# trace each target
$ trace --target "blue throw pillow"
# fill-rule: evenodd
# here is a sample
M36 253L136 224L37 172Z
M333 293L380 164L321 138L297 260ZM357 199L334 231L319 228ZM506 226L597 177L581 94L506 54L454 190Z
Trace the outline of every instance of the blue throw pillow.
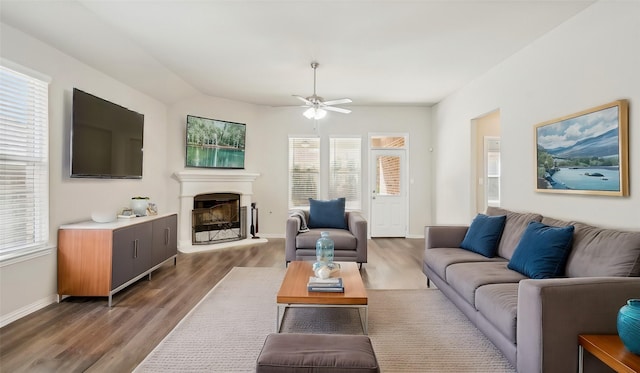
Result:
M327 201L311 199L309 199L310 205L308 228L331 228L348 229L345 220L345 197Z
M519 242L508 264L508 268L517 271L530 278L535 279L558 277L564 274L566 262L570 252L573 238L574 226L558 227L553 227L537 222L532 221L528 225Z
M498 216L489 216L482 214L478 214L472 222L460 246L461 248L472 251L487 257L494 257L505 225L506 219L506 215Z

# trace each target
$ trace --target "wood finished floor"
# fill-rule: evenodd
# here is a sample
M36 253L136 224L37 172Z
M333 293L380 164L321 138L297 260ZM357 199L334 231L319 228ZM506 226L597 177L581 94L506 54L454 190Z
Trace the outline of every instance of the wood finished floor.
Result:
M46 307L0 329L0 372L131 372L148 354L200 300L216 284L235 266L248 267L284 267L284 239L269 239L269 243L195 254L178 254L176 267L171 263L167 263L153 273L151 281L140 280L114 296L114 308L106 308L106 298L90 298L72 297ZM369 257L361 272L366 287L372 289L405 289L426 288L426 278L421 271L421 260L425 241L421 239L374 239L369 241Z

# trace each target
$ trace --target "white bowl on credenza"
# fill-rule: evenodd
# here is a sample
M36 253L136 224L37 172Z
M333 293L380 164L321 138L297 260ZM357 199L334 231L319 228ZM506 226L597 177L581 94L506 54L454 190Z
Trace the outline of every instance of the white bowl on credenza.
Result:
M91 218L94 222L101 223L107 223L112 222L117 220L117 217L116 213L112 212L102 211L91 212Z

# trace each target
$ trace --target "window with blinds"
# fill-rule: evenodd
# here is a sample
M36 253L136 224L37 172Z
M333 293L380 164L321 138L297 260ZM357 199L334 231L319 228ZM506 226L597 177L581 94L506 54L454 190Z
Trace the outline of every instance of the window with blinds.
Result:
M344 197L346 198L346 209L355 210L361 209L361 138L330 138L329 154L329 182L328 195L329 199Z
M320 138L307 137L309 138L289 138L289 208L296 208L309 206L308 198L313 198L315 199L319 197L320 167Z
M48 83L0 65L0 259L45 248L48 242Z
M329 147L321 146L321 140L317 137L289 137L289 208L309 207L308 198L314 198L333 199L342 197L346 199L346 208L350 210L361 210L361 174L361 137L333 137L329 139ZM328 148L329 154L325 154Z

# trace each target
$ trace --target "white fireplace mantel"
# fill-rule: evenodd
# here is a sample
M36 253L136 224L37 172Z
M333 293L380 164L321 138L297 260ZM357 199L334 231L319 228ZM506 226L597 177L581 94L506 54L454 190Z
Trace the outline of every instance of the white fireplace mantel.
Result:
M181 183L186 182L207 182L214 181L219 182L230 181L253 182L261 174L241 171L225 170L187 170L174 173L175 176Z
M253 183L260 174L241 170L219 170L199 169L197 170L187 170L175 172L174 176L180 183L180 206L178 244L180 252L190 252L214 249L218 247L229 246L223 244L201 245L192 245L192 226L191 222L194 196L199 194L214 193L235 193L240 194L240 206L247 207L247 220L246 224L247 230L250 225L250 216L249 212L253 193Z

